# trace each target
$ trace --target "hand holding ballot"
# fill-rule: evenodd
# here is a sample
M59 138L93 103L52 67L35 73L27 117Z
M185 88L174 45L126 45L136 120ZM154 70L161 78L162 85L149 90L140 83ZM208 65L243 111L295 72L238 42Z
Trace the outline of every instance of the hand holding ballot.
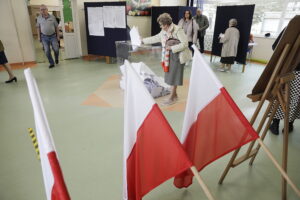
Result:
M134 46L140 46L142 44L140 35L139 34L138 29L134 26L130 31L131 44Z

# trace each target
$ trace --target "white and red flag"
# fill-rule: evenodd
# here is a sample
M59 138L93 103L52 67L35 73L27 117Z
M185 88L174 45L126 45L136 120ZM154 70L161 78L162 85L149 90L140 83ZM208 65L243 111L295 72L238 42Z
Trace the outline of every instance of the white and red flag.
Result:
M48 122L39 92L36 82L32 74L30 69L26 69L24 72L28 87L29 93L33 108L36 128L37 139L39 147L41 163L44 182L46 192L47 200L69 200L71 199L68 193L67 188L64 181L63 176L58 160L50 129Z
M123 200L141 200L143 196L165 181L186 170L193 165L188 158L175 134L159 108L128 61L125 61L126 71L126 80L124 104L124 146L123 181Z
M212 162L233 150L238 148L247 143L258 138L257 134L223 86L203 58L197 48L194 48L194 54L191 73L189 90L182 131L181 141L190 159L197 169L199 171ZM175 177L174 183L177 188L188 187L192 182L193 175L189 170Z

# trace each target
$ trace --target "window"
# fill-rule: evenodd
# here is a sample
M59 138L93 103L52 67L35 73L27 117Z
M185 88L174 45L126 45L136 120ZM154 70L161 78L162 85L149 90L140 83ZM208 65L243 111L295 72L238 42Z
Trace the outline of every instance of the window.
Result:
M271 33L272 36L276 37L280 32L288 23L294 16L300 14L300 0L239 0L194 0L194 6L203 8L203 14L207 16L210 23L210 26L207 32L212 34L214 27L214 22L216 15L216 10L217 6L255 4L255 9L253 17L252 27L251 32L256 35L262 35L266 33Z

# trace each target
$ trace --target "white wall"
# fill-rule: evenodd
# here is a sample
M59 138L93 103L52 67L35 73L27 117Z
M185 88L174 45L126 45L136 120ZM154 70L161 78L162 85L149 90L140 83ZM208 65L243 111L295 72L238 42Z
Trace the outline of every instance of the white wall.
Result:
M30 5L39 5L44 4L48 6L57 6L59 5L59 1L61 0L30 0Z
M151 36L151 16L137 16L139 17L131 16L127 16L127 23L130 28L132 28L134 26L138 27L139 32L142 38Z
M35 7L39 9L39 8L41 4L45 4L50 12L55 11L60 11L60 1L63 1L61 0L33 0L33 1L31 0L29 4L31 6Z
M255 37L254 36L254 40L256 44L258 45L254 46L252 54L252 59L258 60L261 61L266 61L267 63L271 57L273 53L272 46L275 40L275 38L256 37Z
M29 16L26 3L24 0L0 0L0 17L1 21L0 32L0 37L5 47L5 52L8 59L9 63L16 63L23 62L23 57L25 62L35 61L35 54L33 45L33 41L30 23ZM14 20L13 13L15 13L15 22ZM19 33L19 38L17 33L17 32Z
M187 0L160 0L160 6L186 6Z

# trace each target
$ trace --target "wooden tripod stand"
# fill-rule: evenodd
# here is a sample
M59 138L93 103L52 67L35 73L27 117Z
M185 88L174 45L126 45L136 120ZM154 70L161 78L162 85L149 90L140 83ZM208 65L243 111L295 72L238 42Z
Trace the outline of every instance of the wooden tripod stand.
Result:
M290 82L295 78L292 72L296 66L294 64L300 62L299 54L300 52L300 31L293 32L293 28L300 26L300 16L296 16L289 24L279 44L266 68L253 90L251 95L247 96L255 102L260 101L251 119L250 124L253 125L262 107L266 100L269 100L269 104L258 126L257 131L258 135L263 130L260 140L264 140L273 118L280 104L284 114L284 136L282 156L282 168L286 173L287 169L288 141L289 123L289 109L290 101L289 103L290 91ZM232 156L219 181L221 185L230 169L237 166L251 157L250 164L251 166L260 148L263 143L261 141L254 150L253 148L256 141L251 142L245 155L237 158L240 148L235 151ZM286 200L286 185L287 177L282 177L282 200ZM289 182L289 183L300 197L299 191L295 186Z

